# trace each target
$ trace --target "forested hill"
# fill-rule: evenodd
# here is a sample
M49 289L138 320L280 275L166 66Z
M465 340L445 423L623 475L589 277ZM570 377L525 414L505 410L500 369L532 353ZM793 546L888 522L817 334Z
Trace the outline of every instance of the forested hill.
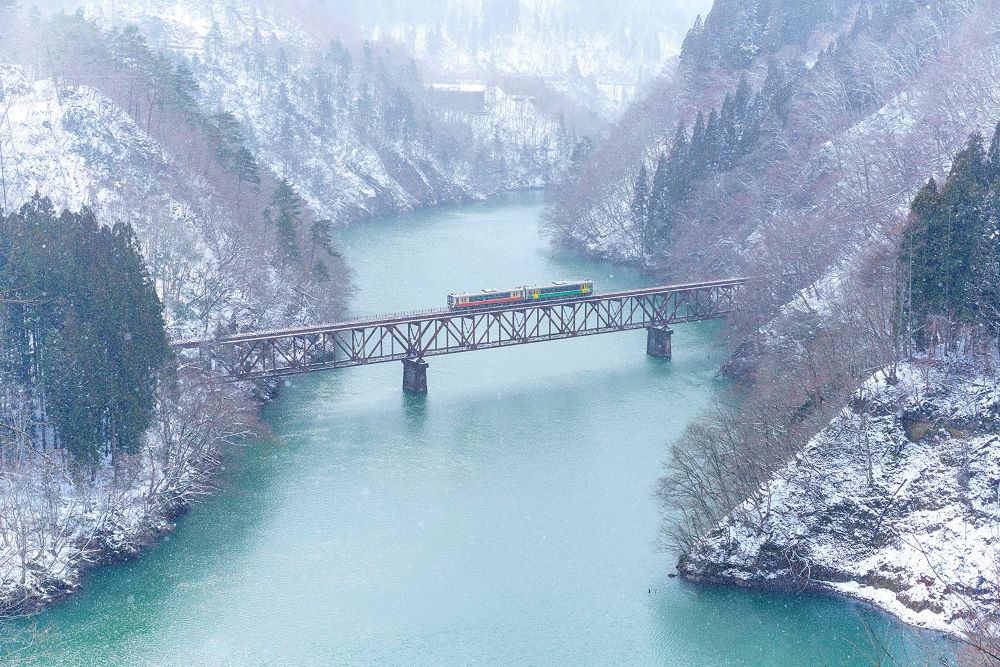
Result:
M803 285L819 278L898 222L909 200L928 173L940 173L970 132L990 130L999 89L997 69L996 1L919 3L903 0L821 3L720 1L687 35L678 71L666 73L631 110L557 194L549 215L553 235L561 243L597 255L632 261L678 277L798 270L804 277Z
M662 485L667 541L681 553L680 572L693 579L823 589L860 597L914 623L975 637L987 628L995 643L997 422L997 171L1000 153L1000 1L919 3L902 0L859 2L719 2L688 34L677 70L664 76L557 192L548 216L556 240L587 253L630 261L681 280L732 274L770 276L726 322L736 350L725 370L747 384L738 411L707 415L672 446Z
M717 415L687 432L671 453L670 473L663 479L663 498L674 510L667 529L684 553L680 570L690 578L833 590L870 600L912 623L973 635L997 636L991 624L998 589L996 479L1000 470L997 338L1000 322L1000 124L990 140L974 134L955 156L947 178L929 180L913 199L905 225L891 245L874 247L835 290L823 289L825 301L793 305L759 334L765 341L756 388L739 415Z
M74 211L88 204L103 223L130 218L140 238L175 336L200 335L218 330L331 319L339 314L348 291L344 266L328 239L331 226L420 207L481 198L508 188L541 186L562 174L576 142L572 121L561 121L559 100L509 94L496 87L482 89L482 111L442 108L427 90L415 63L397 47L348 37L354 33L326 14L313 25L247 5L219 2L127 3L94 2L63 2L67 10L82 7L84 13L50 15L5 9L4 23L14 27L0 43L0 75L4 115L0 116L0 207L14 211L37 192ZM45 49L48 40L57 40L61 49Z
M776 56L787 49L808 55L814 52L833 35L822 30L836 32L849 22L855 30L863 27L863 23L854 23L856 10L861 12L860 19L865 23L875 18L876 22L887 24L892 12L907 13L913 6L912 2L896 0L884 3L871 3L864 7L854 0L833 0L829 2L804 2L793 0L761 1L718 0L704 21L699 17L685 38L681 58L682 67L689 73L699 72L704 73L716 68L731 70L752 67L762 57Z
M232 113L246 134L248 145L271 170L288 179L318 214L338 222L486 196L511 187L540 187L559 177L573 148L575 130L564 101L549 98L544 105L536 97L483 86L483 105L475 110L432 96L419 66L407 52L393 42L364 41L342 16L321 6L297 12L295 3L245 3L181 1L169 4L139 1L122 8L119 3L88 0L63 3L69 8L76 7L108 28L136 24L150 45L187 64L200 88L199 102L215 113Z
M77 17L62 17L31 28L60 40L62 61L49 61L56 77L33 81L25 66L0 65L0 89L2 93L0 207L13 212L37 194L50 198L57 210L90 207L103 225L125 220L135 228L174 336L201 335L223 328L237 328L287 320L303 321L336 314L345 301L344 266L325 238L316 233L323 227L287 185L257 162L232 115L208 113L196 101L197 86L185 68L175 66L149 49L136 31L107 32ZM89 77L80 73L83 66L93 68Z
M334 320L344 313L351 291L350 272L332 241L333 226L424 206L483 198L508 188L542 186L562 173L575 144L573 119L560 119L559 98L507 93L496 86L479 89L478 105L450 105L425 87L417 65L397 47L356 38L325 13L315 24L261 8L272 3L199 2L54 2L36 10L0 0L0 448L3 516L0 526L0 614L31 611L78 588L83 570L97 562L128 558L173 525L174 517L209 490L225 444L244 438L256 423L247 385L213 383L196 364L177 362L167 340L214 335L228 331Z

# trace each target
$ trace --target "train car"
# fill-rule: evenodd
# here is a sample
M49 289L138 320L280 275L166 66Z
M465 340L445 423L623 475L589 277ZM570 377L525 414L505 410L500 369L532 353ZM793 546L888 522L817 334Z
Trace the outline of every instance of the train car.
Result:
M559 281L546 286L534 286L525 288L528 301L537 301L553 299L561 299L585 296L593 293L593 281L588 280L586 281Z
M453 309L464 309L509 304L526 301L525 287L513 289L503 290L488 289L477 292L453 293L448 295L448 308Z
M533 302L547 300L565 299L590 295L594 292L593 281L561 281L550 284L502 290L490 289L473 292L452 293L447 296L448 307L453 310L459 310L501 305L516 304L520 302Z

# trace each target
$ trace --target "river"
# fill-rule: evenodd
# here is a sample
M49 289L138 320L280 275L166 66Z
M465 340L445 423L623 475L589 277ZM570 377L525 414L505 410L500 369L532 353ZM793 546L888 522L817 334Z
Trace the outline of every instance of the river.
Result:
M928 639L858 605L834 599L696 586L668 576L676 556L656 549L660 516L653 491L669 441L721 399L725 385L716 375L725 354L715 339L717 323L678 326L672 362L646 357L644 331L431 358L428 397L403 395L400 363L335 371L294 379L264 414L276 437L231 453L219 493L180 519L175 533L137 561L94 571L81 593L32 620L40 641L20 656L30 665L184 665L499 664L564 665L863 665L873 651L868 630L888 644L916 650ZM441 306L448 291L590 277L600 289L642 286L646 279L626 269L553 253L539 236L540 194L518 194L494 202L425 212L355 226L339 232L337 242L357 274L353 313L370 314Z

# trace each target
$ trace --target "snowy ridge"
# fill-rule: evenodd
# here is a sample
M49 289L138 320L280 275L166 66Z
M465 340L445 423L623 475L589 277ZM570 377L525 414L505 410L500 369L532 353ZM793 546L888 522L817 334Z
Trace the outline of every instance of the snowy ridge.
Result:
M47 194L59 208L77 211L84 205L91 203L95 195L95 182L80 152L78 139L64 129L62 121L78 110L77 99L60 100L51 81L29 82L21 68L0 64L0 171L0 206L7 211L15 209L28 200L37 192Z
M370 63L356 62L348 70L327 81L326 41L307 27L249 3L236 6L219 1L137 2L124 6L112 0L89 0L79 3L87 13L109 27L132 21L141 27L152 45L189 59L202 90L202 103L215 112L232 112L247 131L248 146L273 173L289 180L318 216L342 223L424 207L483 198L504 189L543 186L559 176L567 164L572 142L560 133L558 124L528 100L516 102L495 86L487 86L487 104L484 114L455 114L433 111L441 136L429 137L416 132L401 137L367 124L359 107L366 98L377 107L371 125L380 124L379 114L398 112L400 105L413 104L419 117L422 101L412 87L415 81L392 81L379 73L390 90L373 90ZM449 140L461 144L465 152L457 156L439 148ZM489 165L476 163L486 153L492 159ZM479 155L469 155L474 146L482 147ZM408 101L402 103L392 95L404 95ZM371 53L379 53L381 45L375 44Z
M845 594L876 605L914 625L961 634L968 621L991 611L997 592L996 562L1000 547L1000 504L997 482L1000 471L1000 387L995 358L986 363L954 359L947 362L914 361L899 366L896 383L887 382L887 371L878 372L858 391L851 406L811 440L805 449L754 496L735 510L697 544L678 567L690 579L758 585L803 586Z
M181 176L169 157L163 154L155 141L137 127L131 117L98 92L86 86L59 89L49 80L29 82L20 67L5 65L0 68L0 84L4 91L0 124L0 156L5 167L2 177L2 208L12 212L37 194L51 199L57 208L76 211L85 206L92 208L100 221L106 225L121 219L130 221L142 240L175 336L200 331L202 327L182 314L187 303L197 300L201 282L216 271L214 256L207 244L199 218L186 201L208 196L208 192L172 192ZM213 319L223 321L227 314L221 310Z
M950 157L974 131L991 132L1000 112L1000 45L997 28L1000 5L994 0L954 4L945 23L931 11L918 11L892 43L866 45L863 57L848 65L891 73L874 107L845 115L844 82L826 66L804 73L783 131L792 143L796 132L812 133L820 140L785 153L782 148L730 173L718 174L702 183L677 224L671 270L687 274L744 270L753 271L780 261L795 261L799 247L787 249L787 257L775 257L775 250L791 237L806 246L820 273L842 260L844 247L864 244L900 224L912 196L930 175L946 171ZM589 174L567 206L565 241L595 256L622 261L638 261L629 204L640 163L652 174L660 146L671 141L677 118L664 110L657 112L662 124L644 128L640 137L620 127L616 143L598 148L600 174ZM703 92L677 89L671 94L683 98L686 128L690 131L694 110L718 106L717 96L704 99ZM745 72L754 86L760 85L760 69L730 71L716 86L731 89ZM636 113L653 102L647 99L632 106ZM642 115L630 124L642 127ZM607 183L591 182L603 176ZM610 205L607 198L622 199Z

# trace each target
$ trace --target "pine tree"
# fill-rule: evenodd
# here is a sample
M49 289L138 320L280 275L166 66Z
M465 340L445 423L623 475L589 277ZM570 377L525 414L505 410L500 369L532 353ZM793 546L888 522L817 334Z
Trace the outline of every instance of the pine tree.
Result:
M698 179L706 175L709 158L707 150L706 125L703 113L699 111L691 134L689 154L690 176L693 178Z
M101 376L107 366L107 358L103 355L97 336L87 324L80 322L74 308L69 308L60 326L49 332L44 341L40 376L38 380L45 388L46 414L51 418L58 434L60 446L64 447L78 460L92 463L98 460L104 450L104 414L102 396L106 388Z
M663 250L668 246L673 224L673 208L671 200L670 186L671 166L667 155L661 154L658 159L650 191L648 218L648 229L645 235L648 257Z
M686 70L695 69L700 63L704 54L704 24L700 13L696 18L694 24L685 37L682 43L680 58L681 67Z
M192 120L198 112L197 105L197 100L200 93L200 88L190 67L184 62L178 62L174 68L171 76L172 90L172 101Z
M690 166L691 158L691 147L683 127L678 127L676 135L668 160L670 171L668 175L668 196L671 201L677 203L683 202L689 196L691 180L691 170Z
M129 452L136 451L142 435L151 421L155 406L155 390L164 365L172 355L166 338L162 309L142 255L140 245L132 227L125 223L117 223L111 230L110 256L115 266L114 274L109 277L108 290L99 308L107 314L100 332L107 344L110 356L117 361L118 369L111 379L110 431L109 441L112 449ZM117 318L112 320L110 310L118 311Z
M289 182L285 179L281 179L271 198L272 216L272 221L276 226L283 251L289 258L300 258L301 252L298 243L298 231L301 224L301 203L296 193Z
M724 146L723 130L721 124L719 113L713 107L710 111L706 124L704 144L703 148L705 169L706 173L721 172L726 166L723 162Z
M253 154L244 146L239 146L235 151L232 157L231 168L241 183L248 183L254 186L260 185L260 175L259 166Z
M39 405L40 431L55 434L57 445L67 448L77 460L93 462L110 453L135 451L151 421L157 384L171 355L166 339L161 308L131 227L121 222L112 229L100 226L89 210L55 216L49 201L36 198L2 222L5 241L0 242L0 291L9 292L13 298L0 304L0 371L23 383Z
M1000 179L995 179L986 197L986 224L983 232L984 236L972 292L979 318L993 336L1000 336Z
M997 282L1000 277L1000 241L995 230L1000 208L997 189L988 186L990 164L980 136L974 135L956 156L947 180L941 189L932 178L914 199L908 223L901 240L899 255L901 280L897 290L905 331L921 348L933 343L928 336L928 324L934 320L945 327L943 331L949 341L958 327L965 325L997 327L1000 301Z
M942 216L939 220L942 226L940 234L941 239L939 280L943 286L943 308L955 322L972 322L974 307L969 296L969 290L979 258L978 254L985 230L986 163L982 137L976 134L956 157L948 179L941 192Z
M648 259L650 247L649 229L650 225L649 206L649 185L646 167L642 163L634 183L633 194L630 209L633 227L638 233L640 241L640 252Z
M911 205L911 212L900 245L900 272L901 282L898 289L901 318L907 327L908 334L915 338L920 345L923 341L922 328L930 311L936 306L933 302L938 291L938 281L936 263L929 241L929 230L938 214L940 196L936 182L932 177L917 195Z
M328 219L319 219L310 224L310 246L309 265L314 274L318 276L319 279L324 280L329 277L329 272L325 264L322 260L316 258L317 250L328 256L332 256L336 254L332 244L331 236L333 225L332 221ZM322 270L316 270L322 264Z
M987 155L986 182L988 186L993 186L1000 177L1000 123L998 123L991 141Z

